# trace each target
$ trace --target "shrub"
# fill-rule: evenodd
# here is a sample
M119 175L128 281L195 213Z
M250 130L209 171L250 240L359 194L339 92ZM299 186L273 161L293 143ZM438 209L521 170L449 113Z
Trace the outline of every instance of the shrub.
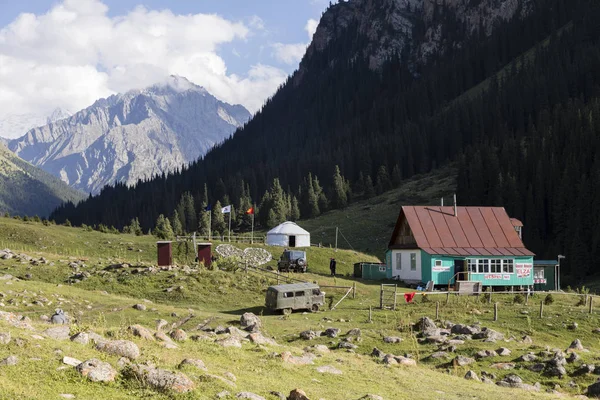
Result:
M577 301L576 306L584 306L588 303L587 302L586 296L582 295L580 296L578 296L578 303Z
M30 221L30 219L26 214L23 218L23 221L26 222Z
M428 294L423 294L421 297L421 302L424 303L430 303L431 301L431 299L426 295Z
M49 226L50 224L50 223L47 219L43 219L42 222L43 225L45 226Z
M66 219L64 223L64 226L71 227L72 225L69 219Z
M525 302L525 298L522 294L518 293L520 294L516 294L513 300L513 303L516 304L524 304Z
M13 219L18 220L22 220L22 218L18 215L17 215L13 217Z
M33 221L38 223L42 221L41 220L39 216L37 215L36 214L33 218Z
M546 305L550 305L554 303L554 300L552 294L548 293L544 300L544 304Z
M5 212L4 215L5 218L10 218L10 214L7 212Z

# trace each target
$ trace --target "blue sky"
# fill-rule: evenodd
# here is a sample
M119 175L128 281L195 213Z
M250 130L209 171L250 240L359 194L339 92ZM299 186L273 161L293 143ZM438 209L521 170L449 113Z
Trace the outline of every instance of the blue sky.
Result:
M156 83L171 74L181 75L206 88L221 100L243 104L253 113L296 68L320 17L329 4L329 0L177 0L0 0L0 113L0 121L8 115L29 113L43 115L58 107L74 112L89 105L99 98Z

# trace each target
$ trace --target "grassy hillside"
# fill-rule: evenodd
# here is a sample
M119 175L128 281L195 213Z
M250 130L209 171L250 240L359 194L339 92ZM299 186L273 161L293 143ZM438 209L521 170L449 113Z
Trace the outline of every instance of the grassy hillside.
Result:
M373 198L353 203L343 210L337 210L326 213L314 219L303 220L298 223L311 233L311 242L316 243L321 243L327 246L335 246L335 229L339 226L338 244L339 248L353 249L377 256L382 259L402 205L439 205L441 197L445 197L446 204L452 201L452 196L456 188L456 170L450 166L435 171L429 174L417 176L402 183L400 187Z
M513 303L515 295L494 295L492 304L479 297L460 297L432 294L410 305L399 300L397 311L379 310L379 282L355 280L348 276L353 262L374 259L357 252L340 250L336 255L342 277L328 277L327 260L334 250L326 248L312 248L307 251L312 273L291 275L325 285L358 285L356 298L347 297L336 309L312 313L296 312L289 316L274 315L263 309L265 288L276 280L263 274L231 269L229 263L220 260L221 269L206 270L191 264L191 269L149 270L156 257L153 237L106 234L59 226L46 226L0 217L1 247L32 256L0 260L1 309L3 313L11 312L29 317L33 330L15 328L0 312L0 332L11 332L10 344L0 346L0 361L13 354L19 358L17 365L0 367L0 398L23 399L59 398L60 394L71 394L80 399L104 398L109 399L143 398L154 399L210 399L225 391L222 398L233 398L237 393L249 391L269 399L276 399L272 391L288 394L293 388L302 388L311 399L357 399L369 393L388 399L475 398L489 400L511 395L522 399L555 398L555 394L542 393L559 385L561 393L580 394L596 379L593 375L575 373L583 363L592 363L600 354L596 346L600 340L594 330L600 323L598 312L588 314L587 307L575 306L579 296L554 295L555 303L546 306L543 319L536 314L544 294L531 297L528 305ZM73 318L69 332L93 331L109 339L131 340L141 348L141 355L135 362L150 363L164 369L183 372L194 382L195 390L179 395L154 389L135 379L130 379L118 364L119 356L101 353L92 345L48 338L43 333L50 325L40 318L51 314L55 308L62 308ZM195 316L181 326L189 335L205 335L198 327L239 326L239 316L248 310L262 318L264 335L275 340L277 345L260 345L244 342L241 348L222 347L210 338L198 341L187 340L166 348L164 343L133 336L128 327L138 323L153 331L159 318L173 324L191 313ZM466 339L442 359L431 358L443 345L420 343L412 325L422 316L434 317L436 300L440 302L440 320L489 327L506 336L496 343ZM534 352L539 360L546 361L550 356L546 349L564 349L577 337L589 351L578 351L580 359L564 366L568 375L562 379L530 371L535 362L515 361L523 354ZM96 358L105 361L120 371L115 381L107 384L90 382L61 362L64 355L82 360ZM539 382L540 392L506 388L463 379L468 369L480 376L485 372L494 375L494 382L516 373L529 385ZM461 368L451 361L458 355L473 357L479 350L493 350L502 346L512 350L511 356L493 356ZM305 366L283 361L281 354L288 351L295 356L303 356L306 346L323 345L328 349ZM396 355L408 355L418 362L416 366L387 365L370 355L374 347ZM306 330L322 331L329 327L340 328L337 338L322 336L309 341L300 338L299 333ZM188 367L178 370L177 365L185 358L201 359L207 367L206 371ZM329 305L337 301L346 293L344 289L326 288ZM512 362L516 366L510 370L496 369L493 365L499 362ZM397 336L403 340L399 343L384 343L383 336ZM319 367L331 367L342 374L318 373ZM358 346L350 351L337 347L343 341ZM499 305L499 319L494 323L492 310L495 302ZM346 333L354 328L360 329L359 337L353 339ZM89 277L74 281L73 274L88 273ZM264 246L276 257L282 249ZM131 306L143 303L147 308L140 312ZM372 322L368 322L369 306L373 309ZM577 330L571 330L573 321L578 323ZM521 340L527 334L533 342Z
M85 194L69 187L57 178L35 167L14 155L0 142L0 212L7 212L11 214L47 216L58 206L65 201L77 202L85 198Z

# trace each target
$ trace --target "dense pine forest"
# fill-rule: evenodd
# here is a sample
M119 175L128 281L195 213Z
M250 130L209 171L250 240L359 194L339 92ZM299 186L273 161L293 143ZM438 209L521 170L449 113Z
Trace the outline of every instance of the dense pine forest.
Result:
M245 230L251 222L245 210L257 204L257 223L267 228L283 220L313 217L331 208L342 208L354 199L374 196L413 176L452 162L459 165L458 196L461 205L503 205L509 213L525 222L524 242L542 258L555 258L559 253L568 255L563 270L574 284L597 272L593 261L600 255L600 213L594 205L600 204L600 77L600 5L591 0L539 0L530 16L512 21L496 29L491 37L467 34L465 26L452 19L444 20L448 42L464 40L459 50L454 45L425 64L414 63L401 53L388 60L380 70L372 71L362 57L351 57L367 40L351 24L342 35L331 40L324 51L303 58L300 74L292 76L246 126L198 161L180 171L128 187L118 184L75 206L69 203L56 210L50 218L75 224L97 224L146 231L155 227L160 214L167 216L177 231L206 231L208 222L207 206L213 209L213 232L226 229L220 206L233 204L236 229ZM442 6L434 18L447 18ZM423 26L415 27L415 38L425 30Z

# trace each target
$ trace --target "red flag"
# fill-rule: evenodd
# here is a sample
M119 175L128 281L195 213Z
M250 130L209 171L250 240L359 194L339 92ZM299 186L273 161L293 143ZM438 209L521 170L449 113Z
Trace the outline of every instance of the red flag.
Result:
M411 303L413 301L414 297L416 294L416 292L411 292L413 293L406 293L405 292L404 297L407 303Z
M254 214L254 207L249 208L246 212L246 214L250 214L250 215Z

